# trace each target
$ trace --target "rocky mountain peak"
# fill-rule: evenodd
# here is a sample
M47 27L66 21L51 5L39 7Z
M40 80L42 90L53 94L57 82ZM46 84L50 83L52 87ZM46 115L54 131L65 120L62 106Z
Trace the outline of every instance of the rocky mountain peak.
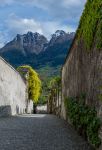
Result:
M57 30L54 35L57 37L62 36L64 36L66 33L62 30Z
M74 33L66 33L66 32L62 30L58 30L53 34L52 35L51 39L49 42L45 36L40 34L36 32L35 33L31 32L30 31L25 34L22 35L18 34L16 36L12 41L8 43L1 49L0 48L0 53L3 54L5 54L9 56L10 55L15 55L16 58L17 56L17 54L21 56L28 57L26 56L39 55L41 53L42 53L49 50L51 48L49 47L54 47L54 46L58 47L58 45L65 45L63 44L67 45L68 41L72 40L74 36Z
M46 37L36 32L35 33L29 32L26 34L22 34L24 35L17 34L17 36L13 39L15 40L13 40L5 46L5 47L9 45L11 49L15 48L19 49L18 48L22 50L24 54L25 53L33 53L38 54L43 51L45 46L48 42Z
M18 34L16 36L11 42L7 43L4 47L0 49L0 55L6 59L11 64L17 67L18 66L25 64L30 64L31 66L36 68L36 69L42 66L46 66L46 64L48 64L55 67L55 65L58 66L62 64L65 57L67 51L73 39L74 35L73 33L67 33L61 30L57 30L53 35L51 38L52 39L48 41L46 37L36 32L35 33L31 32L29 32L25 34L22 35Z
M51 39L49 43L50 43L50 46L54 44L54 43L58 43L56 44L61 43L69 39L69 40L74 38L75 33L74 32L68 33L64 32L66 31L61 30L57 30L54 34L53 33Z

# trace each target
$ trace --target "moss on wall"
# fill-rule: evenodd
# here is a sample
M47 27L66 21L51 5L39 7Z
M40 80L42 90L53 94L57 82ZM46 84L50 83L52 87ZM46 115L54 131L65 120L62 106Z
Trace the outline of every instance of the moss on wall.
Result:
M83 12L82 16L80 20L79 27L77 33L78 37L84 40L86 48L89 51L90 50L94 41L95 34L96 36L97 44L97 48L101 49L102 47L102 0L87 0L87 2L85 6L85 10ZM97 30L97 35L96 33Z

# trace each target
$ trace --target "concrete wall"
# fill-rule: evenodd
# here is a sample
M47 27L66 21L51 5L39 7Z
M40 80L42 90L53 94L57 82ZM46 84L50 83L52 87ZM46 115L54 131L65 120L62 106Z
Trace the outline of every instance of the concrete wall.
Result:
M17 71L4 60L0 57L0 116L12 115L25 113L26 107L27 107L26 92L26 85L25 83Z
M29 114L33 113L33 101L32 100L28 100L27 109L27 113Z

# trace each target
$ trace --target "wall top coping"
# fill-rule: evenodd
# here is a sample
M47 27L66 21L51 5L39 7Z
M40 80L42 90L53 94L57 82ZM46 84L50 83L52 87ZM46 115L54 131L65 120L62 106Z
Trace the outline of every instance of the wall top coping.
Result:
M23 79L18 71L11 65L3 58L0 56L0 59L6 64L15 72L20 76L24 83L25 83L24 79Z

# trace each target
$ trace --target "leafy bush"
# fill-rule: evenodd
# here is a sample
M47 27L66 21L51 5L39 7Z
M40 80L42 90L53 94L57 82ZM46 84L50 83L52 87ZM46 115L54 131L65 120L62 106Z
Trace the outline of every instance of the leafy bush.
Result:
M99 146L101 143L101 141L99 137L98 136L98 132L101 125L100 119L97 117L97 113L95 109L93 108L88 107L90 106L85 105L84 99L85 101L84 97L80 96L82 97L76 98L74 98L70 97L65 99L65 105L67 113L67 115L70 119L70 120L79 133L85 137L94 147L99 147Z

